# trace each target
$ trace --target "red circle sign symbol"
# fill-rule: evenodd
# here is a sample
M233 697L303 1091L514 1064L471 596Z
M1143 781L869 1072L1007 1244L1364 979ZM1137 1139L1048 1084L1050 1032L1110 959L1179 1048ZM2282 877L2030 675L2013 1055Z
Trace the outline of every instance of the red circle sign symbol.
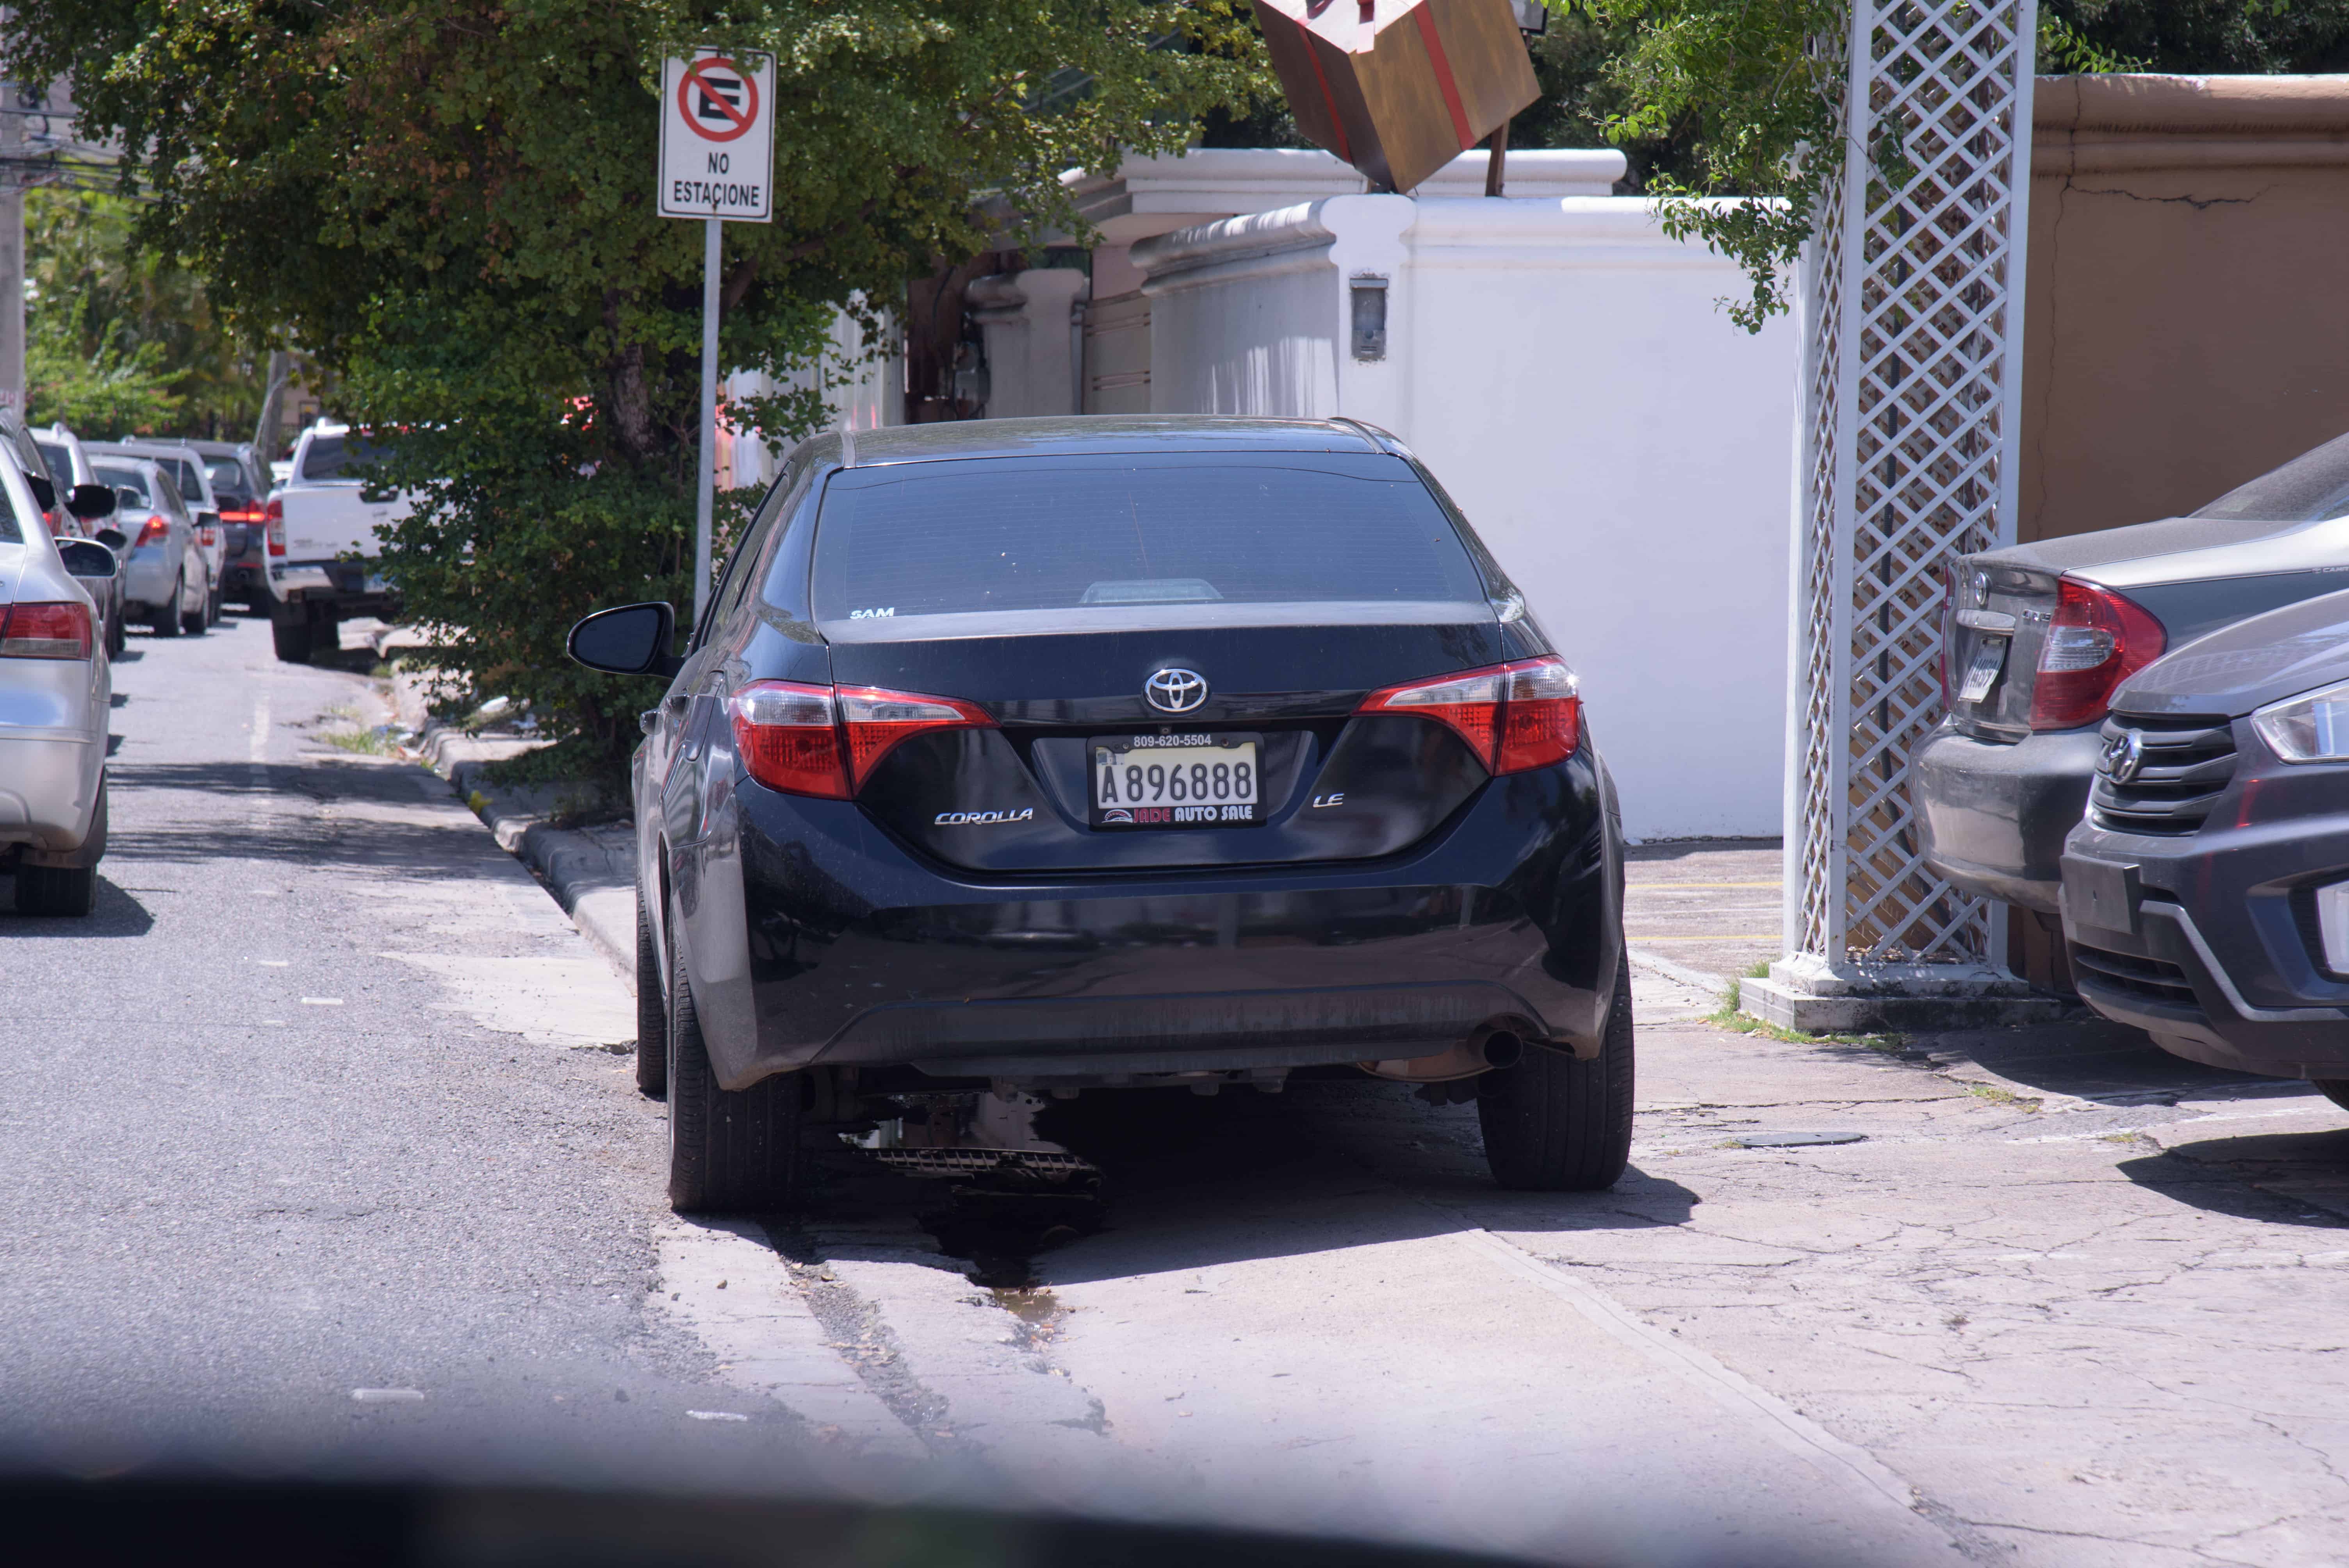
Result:
M676 102L686 125L698 136L714 142L726 142L740 138L755 125L761 105L755 77L728 58L712 57L690 61L680 79ZM712 72L727 73L725 77L704 75Z

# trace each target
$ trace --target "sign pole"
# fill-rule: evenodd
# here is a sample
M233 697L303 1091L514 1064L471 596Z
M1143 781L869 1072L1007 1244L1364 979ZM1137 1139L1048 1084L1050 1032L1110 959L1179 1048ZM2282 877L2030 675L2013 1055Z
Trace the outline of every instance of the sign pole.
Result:
M703 293L699 448L694 577L694 626L700 627L710 591L717 421L719 284L722 220L710 216L705 223L705 273Z
M693 625L702 626L710 597L719 385L719 343L722 222L771 222L773 59L748 55L739 61L708 47L665 60L661 98L658 211L664 217L700 220L705 225L699 428L693 582Z

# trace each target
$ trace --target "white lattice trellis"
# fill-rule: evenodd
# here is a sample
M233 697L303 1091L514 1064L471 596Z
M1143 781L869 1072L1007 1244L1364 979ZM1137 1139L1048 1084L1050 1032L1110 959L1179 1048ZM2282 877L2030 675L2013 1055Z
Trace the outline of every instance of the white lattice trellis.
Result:
M1843 975L1920 965L1979 965L1992 958L1993 913L1923 867L1908 793L1909 753L1938 718L1937 644L1942 565L1952 555L2013 541L2017 474L2013 452L2022 373L2022 297L2036 0L1853 0L1845 119L1847 157L1839 199L1826 202L1802 276L1806 319L1801 459L1797 479L1796 687L1791 711L1788 939L1812 968ZM1909 171L1896 185L1869 154L1895 134Z

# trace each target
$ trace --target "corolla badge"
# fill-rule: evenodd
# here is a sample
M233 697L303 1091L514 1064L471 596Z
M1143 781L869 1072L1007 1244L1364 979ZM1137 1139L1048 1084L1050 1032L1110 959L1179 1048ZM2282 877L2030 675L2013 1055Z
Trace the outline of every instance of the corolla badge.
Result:
M2144 764L2144 744L2141 733L2131 729L2115 736L2106 742L2100 757L2102 769L2115 783L2127 785L2137 778Z
M1144 693L1147 701L1155 708L1172 714L1186 713L1199 707L1207 697L1208 688L1206 679L1195 671L1178 668L1164 668L1152 675L1145 683Z

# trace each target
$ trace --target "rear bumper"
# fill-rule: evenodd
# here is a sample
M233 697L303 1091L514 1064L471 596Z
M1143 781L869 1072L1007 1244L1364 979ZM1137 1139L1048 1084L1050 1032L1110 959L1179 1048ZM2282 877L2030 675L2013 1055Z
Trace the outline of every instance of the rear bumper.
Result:
M84 846L92 827L103 750L89 736L67 731L0 727L0 847L26 846L47 854L69 854Z
M128 600L150 607L162 607L171 601L176 579L175 569L161 547L151 545L130 552L123 575L125 595Z
M1434 1053L1493 1022L1588 1055L1598 1051L1618 965L1619 851L1606 826L1594 768L1581 759L1562 768L1495 780L1425 845L1377 862L983 884L954 874L876 830L856 807L740 787L741 882L755 1044L710 1041L714 1066L729 1088L806 1065L905 1065L942 1078L1147 1073L1291 1067ZM698 894L695 856L672 861L681 906Z
M2064 924L2079 995L2099 1014L2146 1030L2171 1053L2211 1066L2280 1077L2349 1078L2349 983L2323 974L2301 900L2310 887L2349 878L2349 814L2237 828L2215 827L2175 839L2117 833L2084 824L2073 836L2064 861Z
M378 581L372 581L365 562L273 562L263 583L281 614L299 607L304 616L314 617L330 614L338 619L375 616L388 620L398 617L399 595Z
M2064 841L2085 813L2100 744L2097 727L2034 734L2016 743L1993 743L1959 732L1945 724L1924 741L1912 758L1910 794L1918 812L1921 849L1927 864L1964 891L2049 913L2057 913Z

